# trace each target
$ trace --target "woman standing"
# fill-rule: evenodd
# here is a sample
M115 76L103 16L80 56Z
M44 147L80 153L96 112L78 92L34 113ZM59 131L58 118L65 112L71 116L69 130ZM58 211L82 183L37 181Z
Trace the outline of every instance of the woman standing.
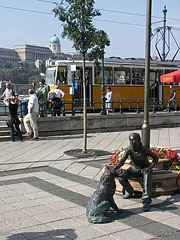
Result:
M9 113L7 121L7 126L10 127L10 131L11 141L15 142L14 133L14 127L15 127L20 141L22 141L22 134L19 127L20 123L21 123L18 117L17 112L19 104L19 100L17 96L14 96L7 98L3 101L5 105L9 108Z
M107 92L105 96L106 100L106 114L108 115L110 111L114 113L112 101L112 98L113 94L110 87L108 85L107 90Z

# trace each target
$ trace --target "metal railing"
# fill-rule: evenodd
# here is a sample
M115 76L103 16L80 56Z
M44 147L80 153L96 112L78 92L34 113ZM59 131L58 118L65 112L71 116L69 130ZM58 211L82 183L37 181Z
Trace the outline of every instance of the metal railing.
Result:
M139 99L114 99L112 103L114 111L120 113L118 114L122 114L125 112L134 112L138 113L143 112L144 101L145 100L137 98ZM74 116L75 114L83 112L83 99L79 99L81 100L74 100L73 104L71 100L63 100L61 109L55 111L60 111L60 112L62 116L66 116L66 114L70 114ZM158 101L155 99L151 99L149 105L149 111L155 113L158 111L162 111L167 107L169 100L170 99L165 99L162 101ZM100 113L102 108L102 103L101 99L97 99L93 101L92 102L87 100L87 113L89 112L96 113ZM18 113L20 117L22 117L27 114L27 104L25 107L25 103L21 103L19 108L18 109ZM52 103L47 103L47 116L51 116L54 115L55 110ZM9 111L8 106L7 108L4 104L0 104L0 114L1 116L8 115ZM180 98L176 99L177 108L180 108ZM174 107L172 103L171 105L168 111L169 111ZM41 107L40 109L40 114L41 112Z

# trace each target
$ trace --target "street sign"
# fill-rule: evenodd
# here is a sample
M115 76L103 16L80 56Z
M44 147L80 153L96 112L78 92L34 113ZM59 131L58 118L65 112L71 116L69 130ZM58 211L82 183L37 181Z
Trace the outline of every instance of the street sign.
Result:
M76 64L72 64L71 67L71 72L76 71Z

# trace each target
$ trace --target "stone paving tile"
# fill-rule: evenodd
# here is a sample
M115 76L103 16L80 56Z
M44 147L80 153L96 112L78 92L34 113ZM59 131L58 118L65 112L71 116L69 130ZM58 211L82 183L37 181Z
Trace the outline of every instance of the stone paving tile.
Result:
M36 215L35 218L39 220L42 223L47 223L57 221L62 219L66 219L70 217L65 213L67 212L63 211L60 211L62 210L58 211L52 210L53 211L41 214Z
M41 203L35 200L26 200L28 201L18 202L12 203L8 206L11 206L16 209L25 209L31 207L33 207L41 205Z
M59 177L59 181L54 183L58 186L60 186L64 188L73 187L78 185L78 183L76 182L71 181L63 178ZM48 182L53 183L55 182L52 180L53 181L49 180L48 181Z
M145 240L152 239L153 237L153 235L149 234L134 228L132 229L133 228L125 230L109 235L112 237L116 239L131 240L138 239Z
M163 223L167 225L175 228L179 230L180 230L180 216L176 216L171 218L165 219L163 219Z
M5 222L12 221L10 220L15 220L15 221L19 219L20 218L24 218L28 217L28 214L27 214L21 210L14 209L14 210L7 211L0 215L0 218Z
M32 200L36 199L36 200L44 198L49 198L53 195L49 193L44 191L40 191L37 187L38 191L39 192L25 193L25 194L28 198Z
M16 208L14 207L9 204L1 204L0 211L0 215L2 215L2 213L13 210Z
M70 217L77 217L83 215L87 214L86 213L86 209L84 207L78 206L79 207L74 207L69 209L61 210L61 213L63 213L69 216Z
M52 208L47 207L49 206L43 205L42 204L38 206L29 207L24 209L23 211L28 214L33 216L37 216L36 215L45 213L53 211L52 210Z
M41 220L40 222L39 220L35 218L30 216L26 216L25 218L18 218L18 221L12 220L11 221L9 220L7 224L13 228L13 229L17 230L27 227L39 225L41 224Z
M4 222L1 222L0 227L0 235L5 236L8 234L12 233L13 231L14 233L14 229Z
M77 174L77 175L86 167L82 164L78 163L73 163L75 164L71 165L67 168L66 167L66 171L70 173Z
M64 219L57 221L53 221L55 222L48 223L48 227L49 226L56 230L60 229L62 230L66 230L67 228L72 229L74 228L86 226L86 222L81 222L77 220L79 219L75 218L67 218L69 219Z
M12 203L16 202L25 201L29 200L29 198L22 194L21 195L19 194L20 195L15 195L8 197L3 197L2 199L8 203Z
M165 218L166 219L175 217L178 216L174 214L166 211L162 211L158 209L156 209L152 207L151 206L151 211L142 213L139 215L146 217L155 221L159 221L163 222Z
M145 233L153 234L155 236L164 236L175 232L175 228L166 225L158 222L153 222L151 223L142 225L141 227L140 225L138 229Z
M171 233L161 237L158 237L158 240L179 240L180 238L180 232L174 232L176 233Z
M64 234L69 237L73 239L83 240L94 239L92 238L98 239L100 236L104 236L105 234L103 232L96 230L90 226L86 226L84 227L76 228L76 231L68 230L68 229L63 231L63 235Z
M131 226L127 225L129 224L124 224L122 223L117 221L116 223L112 222L111 223L107 223L105 227L104 226L103 224L95 224L93 225L92 223L91 227L95 229L99 230L109 235L114 233L124 231L124 230L131 229ZM121 234L122 233L119 233L119 238ZM121 239L123 239L122 237Z
M99 169L89 166L86 167L86 168L81 171L79 175L82 176L93 179L99 172Z
M98 237L98 240L114 240L116 238L112 238L112 237L108 235L109 236L106 236Z
M78 205L74 203L63 199L59 199L59 201L46 203L47 206L55 210L64 210L69 208L70 209L78 206Z
M54 202L58 202L59 201L59 197L55 196L50 196L48 197L44 197L36 199L38 201L42 204L45 204Z

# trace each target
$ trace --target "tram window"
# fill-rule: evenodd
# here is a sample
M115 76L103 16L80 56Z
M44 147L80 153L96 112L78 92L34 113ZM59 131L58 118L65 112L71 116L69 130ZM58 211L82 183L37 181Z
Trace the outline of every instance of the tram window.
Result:
M113 82L112 68L110 67L104 67L104 78L105 84L112 84ZM95 71L95 84L100 84L102 83L101 68L96 68Z
M65 66L59 66L58 68L57 79L57 83L60 84L67 84L67 67Z
M102 82L101 69L99 68L95 68L95 84L101 84Z
M81 83L83 79L83 69L78 67L77 68L75 74L75 78L78 83Z
M104 70L104 76L105 84L112 84L113 82L112 72L112 68L110 67L105 67Z
M144 85L145 74L145 70L143 69L132 69L132 84L143 85Z
M115 79L114 83L116 84L120 84L122 85L126 84L130 84L130 69L118 68L114 68L114 81Z
M156 72L152 71L150 71L150 86L156 82Z
M50 69L52 68L47 68L46 71L46 84L49 85L56 83L55 82L55 73L56 69L54 68Z

